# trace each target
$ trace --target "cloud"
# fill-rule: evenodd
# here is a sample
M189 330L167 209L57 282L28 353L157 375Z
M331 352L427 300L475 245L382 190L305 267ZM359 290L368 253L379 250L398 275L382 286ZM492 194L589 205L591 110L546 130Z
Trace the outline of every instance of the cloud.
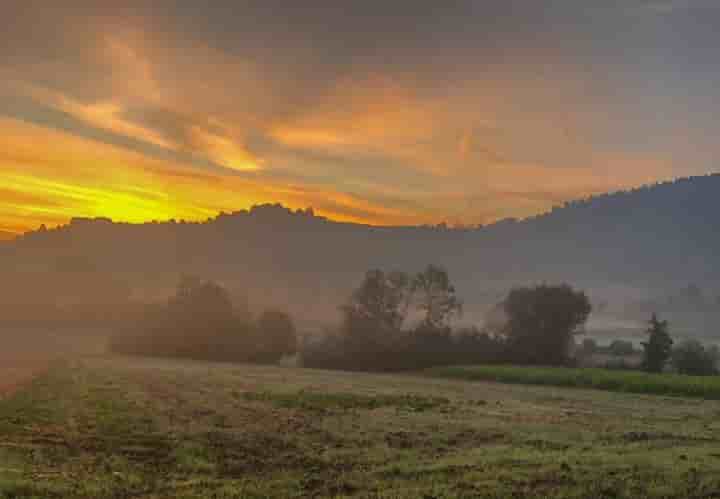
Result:
M256 202L281 201L296 207L315 206L320 212L348 220L384 223L440 222L443 218L484 223L507 216L528 216L571 198L708 169L702 159L716 156L710 108L687 106L697 93L676 82L692 82L691 71L673 73L674 58L692 61L701 31L688 24L644 23L627 14L627 2L609 2L592 6L563 0L556 2L351 2L311 1L298 4L276 1L238 3L220 0L211 6L187 1L99 3L80 0L39 9L15 4L8 11L15 21L0 37L0 99L2 162L6 192L12 191L17 202L2 209L0 226L28 212L28 225L78 214L102 214L120 219L201 218L220 210L232 211ZM660 12L712 4L700 2L644 2L631 5ZM707 71L701 83L710 89L720 81ZM49 205L36 202L45 195Z
M201 152L217 163L227 168L242 171L253 171L261 169L264 162L262 159L256 157L234 139L230 137L210 132L200 127L194 127L191 132L193 143L197 150Z

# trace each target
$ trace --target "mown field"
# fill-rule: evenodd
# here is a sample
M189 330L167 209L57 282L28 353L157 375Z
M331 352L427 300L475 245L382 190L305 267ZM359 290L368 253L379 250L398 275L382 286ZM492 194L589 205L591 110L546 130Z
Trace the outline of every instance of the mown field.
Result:
M345 373L287 368L97 357L61 363L0 402L0 498L201 498L310 497L442 498L456 497L697 498L720 497L720 402L584 390L437 379L424 376Z
M693 397L716 400L720 400L720 376L691 376L667 373L659 374L651 374L640 371L614 370L595 368L576 368L534 367L503 365L488 365L486 366L454 366L429 369L426 374L433 376L471 381L476 380L563 387L602 389L612 391L640 394Z

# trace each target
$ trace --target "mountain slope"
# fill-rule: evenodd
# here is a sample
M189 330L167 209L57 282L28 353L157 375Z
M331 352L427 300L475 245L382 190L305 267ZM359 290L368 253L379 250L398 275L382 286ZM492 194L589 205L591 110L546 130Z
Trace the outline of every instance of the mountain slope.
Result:
M163 295L183 273L217 279L254 302L277 304L319 315L335 309L367 269L377 267L416 271L428 263L445 264L468 305L490 302L498 297L499 290L512 284L540 281L567 281L598 289L669 289L692 282L713 289L720 280L720 237L715 220L720 204L720 175L684 179L570 203L545 214L521 221L507 220L478 229L451 229L436 227L378 227L334 222L313 215L311 211L292 212L279 205L266 205L199 223L116 224L104 219L77 219L58 229L31 233L15 241L0 243L0 271L7 285L3 302L38 300L44 302L116 301L130 294L143 299Z

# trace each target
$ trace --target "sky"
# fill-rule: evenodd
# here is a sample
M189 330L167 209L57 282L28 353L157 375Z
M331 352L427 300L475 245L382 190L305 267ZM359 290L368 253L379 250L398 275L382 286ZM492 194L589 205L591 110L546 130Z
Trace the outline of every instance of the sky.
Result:
M715 172L720 94L719 34L720 4L713 0L636 0L584 2L573 0L473 0L253 1L129 0L121 2L9 0L3 3L3 29L0 33L0 237L67 222L73 216L101 216L129 222L175 219L199 220L266 202L280 202L292 208L313 207L316 212L334 219L383 225L441 223L473 225L536 214L569 200L674 178Z

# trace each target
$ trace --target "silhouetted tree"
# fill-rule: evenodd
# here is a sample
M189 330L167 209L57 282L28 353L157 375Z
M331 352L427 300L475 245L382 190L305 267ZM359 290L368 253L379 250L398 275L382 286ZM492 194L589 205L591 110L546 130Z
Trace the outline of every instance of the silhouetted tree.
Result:
M705 348L698 340L687 340L682 342L672 350L671 361L674 368L681 374L696 375L713 375L719 373L716 367L717 361L717 352L709 348Z
M377 331L399 330L405 319L409 302L409 279L406 273L400 272L394 272L386 273L380 270L372 270L367 272L361 285L353 292L349 301L341 307L345 317L346 325L351 326L355 324L374 327Z
M400 272L385 272L381 270L372 270L367 272L362 283L352 294L348 302L340 308L343 313L343 326L339 343L335 346L337 359L343 358L344 368L390 368L392 364L393 352L399 348L399 343L403 340L401 328L406 316L410 298L410 282L407 274Z
M570 346L574 335L579 333L579 328L584 325L591 311L590 301L584 292L575 290L568 285L564 284L555 286L545 285L512 289L503 304L507 321L501 331L506 340L508 357L513 362L537 364L560 365L568 363Z
M455 315L460 314L462 310L462 305L456 294L455 288L450 282L447 270L435 265L428 265L424 271L416 275L412 282L411 288L414 295L416 295L419 303L418 307L424 314L422 327L426 329L439 329L447 327L451 318Z
M257 321L258 345L260 360L269 361L276 361L285 356L294 354L297 350L296 337L296 330L293 322L289 315L281 311L273 310L268 310L263 313Z
M175 295L169 299L169 305L174 312L194 321L209 321L213 322L225 320L233 316L233 305L230 295L225 288L212 281L203 281L195 277L183 277L179 284Z
M175 293L164 305L148 305L138 321L127 331L114 335L110 348L118 353L189 358L208 360L272 362L278 360L281 356L295 351L295 329L289 316L280 312L266 312L256 324L252 321L246 308L236 309L228 291L216 283L184 276Z
M304 366L356 370L395 370L416 369L439 365L487 362L498 356L499 342L474 328L465 329L453 335L449 320L460 311L460 303L445 271L438 266L429 266L411 280L406 273L398 272L386 273L379 270L368 271L362 283L352 294L348 303L341 308L344 319L340 334L327 336L321 340L307 342L303 345L302 360ZM416 305L423 314L423 321L413 330L404 330L403 326L411 303Z
M582 352L586 355L590 355L594 353L598 350L598 346L596 341L591 338L585 338L582 343L581 348Z
M649 322L649 326L647 332L649 335L649 340L641 343L644 350L642 367L646 372L662 372L667 361L670 358L673 342L668 331L668 322L659 320L656 314L653 314Z

